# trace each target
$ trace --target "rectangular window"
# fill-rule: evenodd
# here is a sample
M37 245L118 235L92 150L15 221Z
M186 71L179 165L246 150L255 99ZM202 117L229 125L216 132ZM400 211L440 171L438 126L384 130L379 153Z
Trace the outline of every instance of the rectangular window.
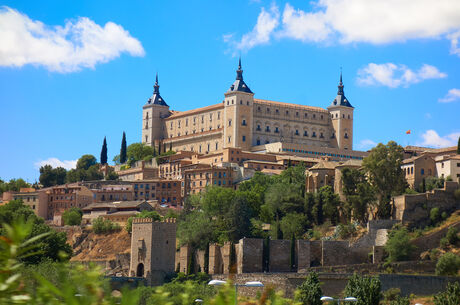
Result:
M246 140L246 138L243 134L242 139L242 141L245 142Z

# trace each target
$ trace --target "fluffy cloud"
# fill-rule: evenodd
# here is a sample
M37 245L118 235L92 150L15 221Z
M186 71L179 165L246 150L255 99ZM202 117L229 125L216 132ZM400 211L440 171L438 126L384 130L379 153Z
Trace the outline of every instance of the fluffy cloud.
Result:
M77 160L62 160L62 161L57 158L50 158L48 159L39 161L35 163L35 166L37 169L45 165L50 165L54 168L58 167L62 167L68 170L71 169L76 168Z
M60 26L50 27L37 20L33 20L16 10L4 6L0 11L0 66L19 67L29 64L43 66L48 70L63 73L78 71L84 68L93 68L98 63L104 63L120 56L124 52L134 56L143 56L145 52L140 42L131 36L123 27L112 22L107 22L103 27L97 24L89 18L83 17L73 21L67 21L64 27Z
M251 48L257 45L264 44L269 42L272 34L275 29L279 24L279 19L280 15L277 6L273 4L268 12L263 7L258 17L257 22L255 26L252 31L242 36L241 41L235 43L237 49L242 50L246 50ZM224 41L229 41L233 37L228 35L224 35Z
M296 9L289 3L285 5L279 28L270 30L272 32L276 31L272 37L284 37L309 42L331 43L337 41L344 44L361 42L375 44L382 44L417 39L447 38L451 40L452 46L451 52L460 55L460 49L457 45L460 34L460 0L384 0L319 0L311 3L313 8L307 11ZM271 14L271 24L276 26L276 14ZM259 25L261 15L266 13L263 8L255 28ZM240 44L248 48L258 45L257 44Z
M447 103L456 101L460 100L460 89L459 89L454 88L449 90L445 97L439 99L438 101L442 103Z
M427 130L422 136L423 141L417 145L425 146L434 147L440 148L438 147L448 147L457 145L458 138L460 137L460 132L452 133L448 135L442 137L434 130Z
M367 150L372 148L376 146L377 144L377 143L369 139L364 139L363 141L362 139L358 145L358 148L363 150Z
M418 70L414 71L403 65L397 65L393 63L389 63L379 64L371 63L358 71L358 83L365 86L369 85L386 86L392 88L396 88L401 86L405 87L428 79L438 79L447 77L447 74L439 71L436 67L425 64Z

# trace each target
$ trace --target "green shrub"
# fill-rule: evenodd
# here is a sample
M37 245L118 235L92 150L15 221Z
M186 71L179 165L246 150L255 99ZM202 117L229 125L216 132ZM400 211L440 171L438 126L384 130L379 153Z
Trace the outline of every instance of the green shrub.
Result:
M446 220L448 218L448 214L446 212L442 212L441 216L443 220Z
M398 296L395 298L396 299L389 302L389 305L410 305L410 299L407 297Z
M453 227L450 227L447 232L446 237L448 241L451 245L455 245L458 241L459 240L458 236L458 232L457 228Z
M435 224L439 222L441 218L441 214L439 208L435 207L430 210L430 218L432 223Z
M410 242L410 238L407 230L404 226L403 228L397 228L390 231L389 235L388 240L385 246L385 250L388 254L387 262L391 262L408 260L415 248Z
M383 297L385 301L391 301L396 300L399 295L400 297L401 291L399 288L391 288L383 292Z
M381 297L381 283L378 277L363 277L356 274L350 277L347 284L345 288L344 295L348 296L352 296L357 298L355 305L379 305Z
M458 272L460 268L460 256L457 255L453 253L446 253L440 257L436 265L436 274L439 275L457 275Z
M321 289L319 280L316 272L312 272L308 274L305 280L297 289L295 293L295 300L303 305L322 305L322 301L320 299L323 294Z
M449 243L448 239L445 237L443 238L441 238L440 241L440 247L444 249L446 249L448 247Z
M447 287L446 291L440 293L435 295L434 298L434 305L456 305L460 304L460 285L459 281L454 283L449 283Z
M67 210L62 214L62 218L65 225L69 225L72 226L76 225L80 225L82 220L82 213L81 209L75 207L71 207L73 208Z
M97 234L110 233L110 232L119 231L121 228L118 224L111 221L102 217L99 217L93 221L92 226L93 232Z

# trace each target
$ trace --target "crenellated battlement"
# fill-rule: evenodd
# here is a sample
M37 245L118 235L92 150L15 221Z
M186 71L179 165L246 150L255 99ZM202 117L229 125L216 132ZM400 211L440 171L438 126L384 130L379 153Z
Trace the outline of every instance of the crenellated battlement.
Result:
M138 218L134 217L132 222L133 224L136 223L176 223L176 219L174 218L166 218L160 221L159 220L155 220L152 218Z

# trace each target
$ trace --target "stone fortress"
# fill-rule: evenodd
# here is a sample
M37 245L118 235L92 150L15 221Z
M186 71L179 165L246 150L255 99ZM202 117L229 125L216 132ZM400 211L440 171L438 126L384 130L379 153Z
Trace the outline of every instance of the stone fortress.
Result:
M341 74L337 95L327 109L316 107L263 100L254 98L254 94L243 79L243 72L240 59L235 81L224 95L224 100L220 103L205 107L182 112L170 110L169 106L160 94L157 75L153 93L143 108L142 142L163 151L171 150L178 151L190 151L202 154L214 153L225 148L239 148L245 151L260 152L269 152L273 147L272 143L281 143L277 150L293 152L300 155L306 155L308 147L319 147L327 149L331 154L339 154L345 150L349 155L353 150L353 107L345 96Z

